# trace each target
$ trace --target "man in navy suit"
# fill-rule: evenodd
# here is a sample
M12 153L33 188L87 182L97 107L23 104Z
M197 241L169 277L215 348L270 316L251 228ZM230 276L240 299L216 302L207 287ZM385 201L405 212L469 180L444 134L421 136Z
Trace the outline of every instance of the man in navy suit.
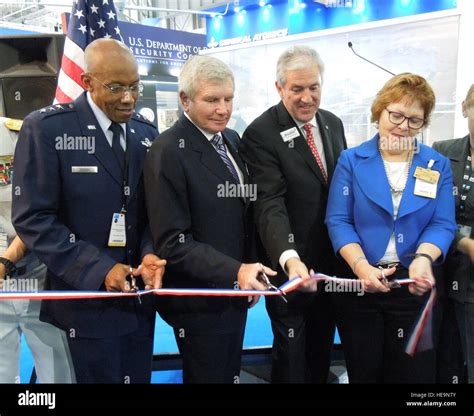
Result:
M255 195L249 184L247 172L238 152L239 135L226 127L231 115L234 92L234 79L231 71L221 60L208 56L194 56L183 66L179 83L180 101L185 112L171 128L160 135L160 139L155 142L146 158L144 175L151 232L157 252L168 261L165 283L167 287L179 287L265 289L256 279L259 272L264 271L271 276L275 272L257 263L249 264L255 258L253 247L253 233L250 202ZM249 305L246 297L170 297L159 298L156 305L162 317L174 328L176 340L183 360L183 382L188 383L237 383L239 379L241 353L248 307L257 301L256 297Z
M155 127L134 113L139 87L138 67L134 57L124 44L110 39L99 39L89 45L85 52L85 71L81 78L87 91L70 104L55 105L32 113L25 119L16 150L13 189L13 220L15 228L24 243L48 268L47 290L99 290L128 292L133 289L127 279L132 267L142 266L132 273L143 276L138 286L160 287L165 262L154 255L149 235L144 198L142 170L144 157L152 141L158 134ZM78 383L142 383L150 380L155 315L151 299L114 298L105 300L92 299L43 301L40 318L66 331Z

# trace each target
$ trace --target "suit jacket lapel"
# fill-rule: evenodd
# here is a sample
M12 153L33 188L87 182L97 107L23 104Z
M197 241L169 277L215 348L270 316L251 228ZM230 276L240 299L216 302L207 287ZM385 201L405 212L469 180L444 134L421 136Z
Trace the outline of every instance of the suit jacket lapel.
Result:
M327 167L327 172L329 183L331 179L335 168L335 159L333 149L333 144L331 138L331 133L329 128L323 115L319 111L316 115L316 119L318 124L321 136L324 149L326 165Z
M328 186L319 167L316 162L315 158L310 149L302 132L297 126L295 122L288 112L281 101L278 105L278 110L279 123L282 128L281 128L280 132L282 132L293 128L297 128L300 134L299 136L293 139L295 150L297 150L305 162L317 177L321 181L324 186Z
M130 189L130 196L133 194L137 187L141 177L143 168L143 160L146 152L145 148L142 144L141 141L146 139L143 137L138 137L131 119L127 124L127 152L128 180L127 185ZM154 137L147 138L151 141L155 138Z
M227 134L224 129L223 137L229 151L230 152L243 176L243 181L242 185L247 185L246 187L240 188L245 190L249 185L250 187L249 181L249 177L246 166L242 160L238 151L238 143L235 143L231 136ZM239 194L241 200L247 205L249 204L249 197L243 193ZM238 138L235 139L238 140Z
M469 149L470 143L470 139L469 134L462 139L455 142L455 145L451 146L451 148L446 156L450 159L454 182L460 192L462 186L466 160Z
M393 217L393 205L390 191L390 187L387 178L382 159L378 150L378 134L374 138L357 148L356 153L363 158L354 168L353 174L355 179L359 184L362 191L371 201L382 208Z
M122 185L122 172L113 154L113 152L96 118L87 102L85 92L73 103L78 110L76 113L79 119L79 125L84 136L94 135L96 139L95 142L95 151L94 155L105 169L121 187ZM90 130L88 126L94 126L94 129Z
M402 217L421 209L431 201L430 198L418 196L414 194L416 179L413 175L417 167L427 168L430 157L428 159L424 154L422 147L420 152L415 152L413 160L408 177L407 183L400 203L398 218ZM432 169L437 171L437 165L436 163L441 159L433 157L435 162ZM440 176L439 182L443 180Z
M199 131L195 125L188 120L186 116L182 115L179 121L180 127L183 131L183 135L185 139L188 139L194 151L200 153L200 160L205 167L224 182L234 183L234 179L217 152L207 138Z
M246 166L240 156L238 149L238 144L234 142L228 134L226 134L225 129L223 133L223 138L226 145L228 149L235 161L242 174L244 180L244 184L248 183L249 179L247 170Z

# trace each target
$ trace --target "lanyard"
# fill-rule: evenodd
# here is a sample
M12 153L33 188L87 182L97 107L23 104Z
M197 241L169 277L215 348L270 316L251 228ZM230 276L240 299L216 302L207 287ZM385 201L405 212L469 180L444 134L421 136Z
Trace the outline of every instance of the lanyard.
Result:
M462 180L461 188L459 192L460 201L459 210L459 219L466 220L465 215L466 217L466 203L467 197L474 183L474 178L472 170L472 159L470 154L468 151L465 165Z

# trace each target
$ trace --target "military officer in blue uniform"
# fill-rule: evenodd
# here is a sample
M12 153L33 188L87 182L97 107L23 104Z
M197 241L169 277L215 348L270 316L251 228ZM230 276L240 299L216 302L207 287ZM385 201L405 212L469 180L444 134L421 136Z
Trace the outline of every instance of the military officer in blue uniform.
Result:
M144 197L142 171L145 154L158 133L153 125L133 111L139 94L139 74L135 58L125 45L112 39L98 39L85 49L85 65L82 81L87 91L70 104L54 105L32 113L24 119L15 154L15 168L13 184L13 224L24 244L48 267L47 290L84 290L129 291L134 289L128 279L132 269L142 287L160 287L165 263L154 254L149 234ZM150 296L139 299L134 297L102 299L58 300L43 301L40 318L66 331L78 383L142 383L150 381L155 314Z

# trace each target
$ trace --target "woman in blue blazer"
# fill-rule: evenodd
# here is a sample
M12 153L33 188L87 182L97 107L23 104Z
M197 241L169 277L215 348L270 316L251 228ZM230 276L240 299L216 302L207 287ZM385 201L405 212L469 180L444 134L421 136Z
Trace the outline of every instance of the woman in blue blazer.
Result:
M424 305L430 289L434 283L432 263L443 261L455 234L453 183L449 160L416 140L415 136L428 122L435 103L435 94L425 79L417 75L405 73L392 77L378 93L372 105L372 120L380 131L375 137L354 148L344 151L339 158L330 189L326 221L334 249L351 266L354 273L361 281L364 295L349 293L334 298L339 298L340 330L350 382L361 383L389 382L400 383L435 382L435 359L433 350L419 353L412 358L403 352L411 329ZM416 282L400 288L391 288L390 280L397 277L411 277Z

